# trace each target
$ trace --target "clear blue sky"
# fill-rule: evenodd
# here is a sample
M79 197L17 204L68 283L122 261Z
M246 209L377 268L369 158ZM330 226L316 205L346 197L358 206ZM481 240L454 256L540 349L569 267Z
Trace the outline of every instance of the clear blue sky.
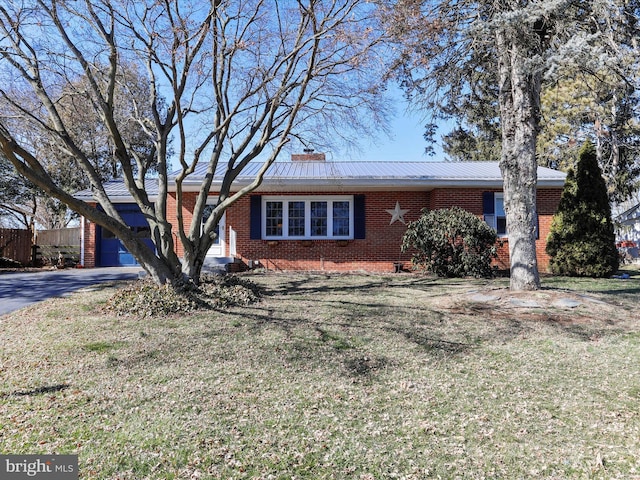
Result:
M373 141L362 140L361 152L352 153L349 160L360 161L427 161L442 160L441 155L429 156L425 154L425 148L427 144L423 137L425 121L420 114L399 110L391 122L391 139L385 134L381 134L374 145Z
M361 161L365 162L416 161L441 161L446 160L439 144L441 136L450 130L450 126L445 124L442 128L438 130L435 137L438 143L434 145L435 155L425 155L426 142L423 136L428 119L424 112L419 112L416 108L410 109L399 88L390 88L395 104L395 111L389 117L389 134L381 131L374 139L362 138L359 148L325 151L328 161ZM284 152L280 157L280 161L287 159L289 154ZM174 159L173 166L177 168L177 163ZM292 153L302 153L297 150Z
M438 130L435 137L438 143L434 145L435 155L425 155L426 142L423 137L426 125L429 121L424 113L409 108L399 89L394 89L391 94L397 97L395 113L390 119L390 137L383 132L375 141L363 139L358 152L335 152L331 159L337 161L345 160L358 161L441 161L446 160L439 145L441 136L451 130L447 125Z

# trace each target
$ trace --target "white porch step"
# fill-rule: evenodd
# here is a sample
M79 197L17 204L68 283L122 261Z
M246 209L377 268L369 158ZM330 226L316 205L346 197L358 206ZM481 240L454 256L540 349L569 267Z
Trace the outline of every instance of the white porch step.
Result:
M205 265L225 265L230 263L234 263L235 260L234 257L206 257L204 264Z
M234 263L235 260L234 257L207 257L203 265L202 271L208 273L225 274L228 270L228 266Z

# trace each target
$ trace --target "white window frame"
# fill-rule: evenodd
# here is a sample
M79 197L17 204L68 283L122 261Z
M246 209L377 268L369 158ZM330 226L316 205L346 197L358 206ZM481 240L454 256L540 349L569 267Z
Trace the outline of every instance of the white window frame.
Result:
M502 209L504 213L504 192L495 192L493 197L494 209L494 214L486 216L485 221L497 232L499 238L504 238L508 237L508 232L506 229L506 213L503 215L498 215L498 201L500 200L502 203ZM502 233L498 232L498 222L499 217L505 219L505 232Z
M262 239L268 240L349 240L354 238L354 195L315 195L313 196L263 196L261 210L261 229ZM289 210L288 205L289 202L304 202L305 206L305 234L301 236L289 236L289 221L288 214ZM319 236L311 235L311 202L327 202L327 236ZM333 235L333 202L348 202L349 208L349 235ZM283 202L283 214L282 235L267 235L267 202Z

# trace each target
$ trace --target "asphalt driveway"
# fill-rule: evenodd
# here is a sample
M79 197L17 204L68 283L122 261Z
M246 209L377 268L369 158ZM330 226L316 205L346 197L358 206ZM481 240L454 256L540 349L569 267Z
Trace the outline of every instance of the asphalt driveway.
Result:
M92 285L119 280L128 280L137 278L141 267L118 267L116 268L71 269L36 272L9 272L0 274L0 315L4 315L19 309L52 297L57 297Z

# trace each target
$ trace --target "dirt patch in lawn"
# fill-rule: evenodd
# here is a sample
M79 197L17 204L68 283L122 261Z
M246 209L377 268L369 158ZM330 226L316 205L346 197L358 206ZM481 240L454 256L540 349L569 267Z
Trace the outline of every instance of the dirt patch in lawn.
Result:
M576 323L589 323L595 321L609 323L632 313L619 305L615 305L589 295L560 290L545 289L537 291L514 292L506 288L489 287L484 289L470 290L453 295L451 294L433 299L435 305L452 313L485 316L496 319L500 318L517 316L520 320L555 322L567 324Z

